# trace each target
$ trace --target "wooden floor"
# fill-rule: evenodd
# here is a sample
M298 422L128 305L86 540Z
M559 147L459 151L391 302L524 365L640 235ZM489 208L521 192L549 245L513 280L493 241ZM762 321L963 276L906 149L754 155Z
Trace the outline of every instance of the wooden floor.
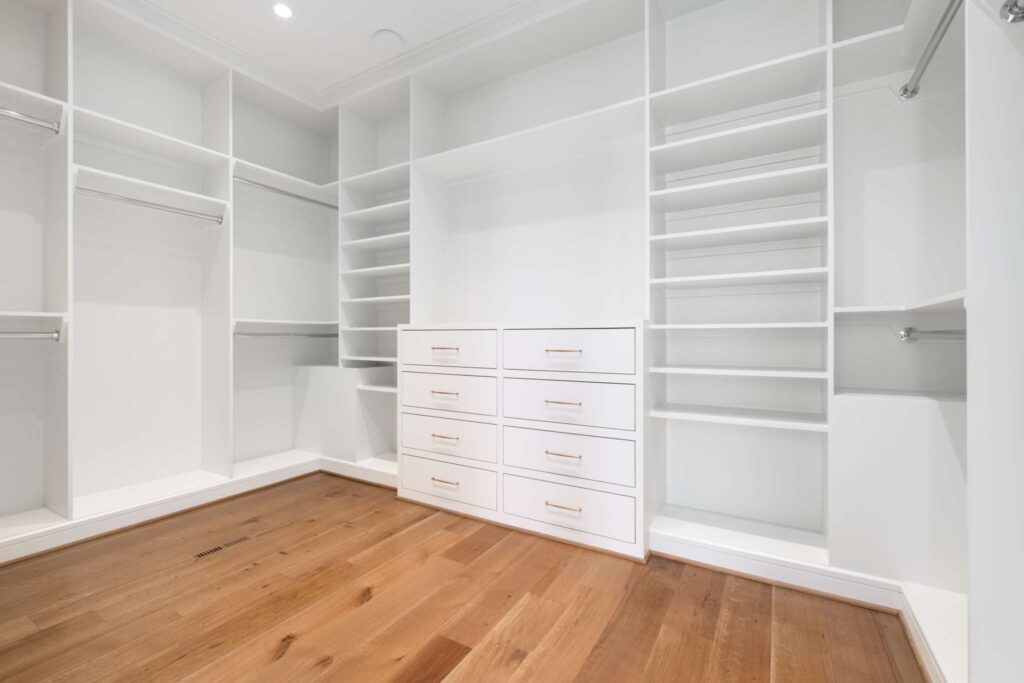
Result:
M658 558L646 566L398 501L392 491L325 475L314 475L0 569L0 681L388 681L769 681L917 681L924 680L897 617ZM197 559L199 552L219 546L223 549Z

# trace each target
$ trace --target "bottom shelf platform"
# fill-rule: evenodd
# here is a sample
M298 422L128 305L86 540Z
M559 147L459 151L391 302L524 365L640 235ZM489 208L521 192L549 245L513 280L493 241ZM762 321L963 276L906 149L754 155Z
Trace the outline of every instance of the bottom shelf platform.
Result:
M650 527L652 549L658 551L658 540L700 545L719 550L738 551L760 556L782 558L811 564L828 565L828 554L824 535L820 533L743 519L715 513L672 505L665 505Z
M47 508L39 508L22 512L0 517L0 541L40 531L66 523L67 519Z
M76 519L85 518L116 512L170 498L195 492L229 482L230 478L205 470L194 470L188 472L75 498L74 511Z

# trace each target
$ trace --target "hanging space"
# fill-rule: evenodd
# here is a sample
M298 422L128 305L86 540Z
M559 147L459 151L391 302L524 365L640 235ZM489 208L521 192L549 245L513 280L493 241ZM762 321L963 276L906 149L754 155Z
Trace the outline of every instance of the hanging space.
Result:
M826 564L826 476L829 368L830 115L826 18L826 4L820 0L789 0L676 3L650 2L651 33L649 186L650 218L649 252L651 345L649 432L649 481L664 482L663 490L648 491L661 504L649 529L652 550L698 559L707 550L778 556L803 563Z
M71 516L68 435L68 353L66 316L68 309L69 189L70 140L65 107L54 98L67 98L68 57L65 48L68 6L58 1L47 11L39 11L37 3L0 3L0 379L0 542L62 522Z
M230 273L228 142L229 73L227 69L171 39L139 27L103 5L84 1L76 3L74 28L75 108L73 115L74 202L71 414L75 518L103 515L225 483L231 475L230 390Z

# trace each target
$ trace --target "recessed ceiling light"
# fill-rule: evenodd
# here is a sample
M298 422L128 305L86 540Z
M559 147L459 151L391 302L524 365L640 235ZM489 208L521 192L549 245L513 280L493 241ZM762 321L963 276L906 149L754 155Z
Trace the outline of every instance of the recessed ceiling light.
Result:
M405 48L405 41L403 37L395 31L388 29L382 29L377 31L373 35L373 43L377 46L386 50L396 52Z
M283 3L277 3L273 6L273 10L277 16L285 19L289 19L293 16L293 12L291 8L287 5Z

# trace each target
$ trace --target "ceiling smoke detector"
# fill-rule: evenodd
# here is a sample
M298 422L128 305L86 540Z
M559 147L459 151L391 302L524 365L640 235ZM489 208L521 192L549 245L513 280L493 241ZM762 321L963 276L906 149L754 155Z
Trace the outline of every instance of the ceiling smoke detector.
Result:
M395 31L388 29L381 29L374 33L372 38L374 45L385 50L393 52L401 51L405 46L405 41L403 37Z

